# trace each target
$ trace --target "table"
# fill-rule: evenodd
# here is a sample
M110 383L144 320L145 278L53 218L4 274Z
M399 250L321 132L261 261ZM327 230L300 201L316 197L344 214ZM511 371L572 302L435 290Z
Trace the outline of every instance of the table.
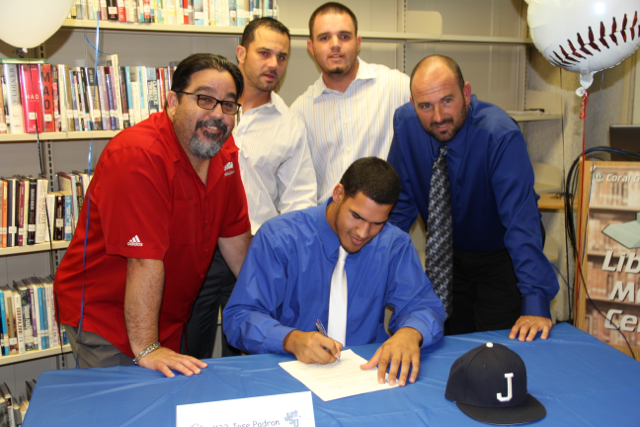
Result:
M509 339L507 330L446 337L422 352L420 373L416 383L383 391L326 402L313 395L316 426L323 426L488 426L470 418L460 411L455 404L443 396L451 364L463 353L488 341L504 344L518 353L527 367L529 391L547 408L546 417L530 425L538 426L622 427L640 425L640 363L585 333L567 324L558 324L553 328L549 339L523 343ZM290 355L252 355L240 357L207 360L209 366L199 375L168 379L159 373L135 366L125 367L62 370L45 372L38 379L24 427L43 426L176 426L176 405L257 396L306 391L306 387L282 370L277 363L295 359ZM371 358L378 344L351 347L365 359Z

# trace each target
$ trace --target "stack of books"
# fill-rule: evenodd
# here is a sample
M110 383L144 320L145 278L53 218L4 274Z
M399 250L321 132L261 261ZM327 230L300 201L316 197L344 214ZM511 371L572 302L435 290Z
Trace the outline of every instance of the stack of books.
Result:
M170 88L176 64L159 68L140 66L119 66L118 55L108 55L105 65L94 67L71 67L65 64L48 64L41 60L0 59L0 76L2 83L0 90L0 133L32 133L108 130L116 131L127 128L149 117L153 113L163 111Z
M57 177L59 191L53 192L49 191L49 181L45 178L18 176L6 178L0 178L0 248L34 245L51 241L70 241L78 221L79 213L88 189L92 176L86 172L74 171L70 173L58 172Z
M93 20L97 19L124 22L151 23L177 25L234 26L243 27L252 20L264 17L271 17L277 20L278 14L277 0L75 0L68 16L69 19Z
M57 322L53 291L53 276L45 277L31 277L16 281L11 285L0 286L0 311L2 332L1 337L2 357L21 354L32 351L43 350L62 345L67 343L66 333L60 329Z

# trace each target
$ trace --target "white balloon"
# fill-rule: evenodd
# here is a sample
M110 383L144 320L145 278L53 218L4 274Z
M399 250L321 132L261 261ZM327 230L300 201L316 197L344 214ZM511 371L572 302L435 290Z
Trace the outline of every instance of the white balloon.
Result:
M11 45L21 48L30 48L42 44L58 30L69 13L73 0L0 0L0 39Z
M570 71L579 72L583 92L593 83L593 74L604 69L614 67L635 52L640 44L640 19L638 15L640 8L640 0L524 0L529 3L527 19L533 43L548 61Z

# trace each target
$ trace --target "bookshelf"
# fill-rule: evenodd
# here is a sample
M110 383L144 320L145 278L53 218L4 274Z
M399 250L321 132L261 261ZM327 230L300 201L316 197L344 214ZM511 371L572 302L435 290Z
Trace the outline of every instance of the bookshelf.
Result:
M359 31L359 35L366 41L421 43L435 43L439 42L452 43L510 44L521 45L532 43L531 39L518 37L482 36L451 35L435 34L386 32L378 31ZM238 37L242 35L244 27L225 27L190 25L181 25L138 23L124 23L112 21L100 21L99 26L101 30L133 32L176 33L193 34L204 34L209 35ZM62 28L96 29L96 21L67 19L63 24ZM309 30L290 27L290 37L307 39L309 35Z
M17 363L39 359L48 357L61 355L71 353L71 346L67 344L63 346L58 346L50 348L43 350L35 350L26 352L22 354L13 355L5 356L0 357L0 366L9 365Z
M53 250L58 250L67 248L70 242L68 241L53 241L52 243L48 242L33 245L17 246L4 248L0 248L0 257L33 253L42 252Z
M44 132L37 135L32 133L14 134L0 134L0 143L27 142L34 142L40 139L40 141L61 141L76 140L99 139L109 139L115 136L120 131L88 131L86 132Z

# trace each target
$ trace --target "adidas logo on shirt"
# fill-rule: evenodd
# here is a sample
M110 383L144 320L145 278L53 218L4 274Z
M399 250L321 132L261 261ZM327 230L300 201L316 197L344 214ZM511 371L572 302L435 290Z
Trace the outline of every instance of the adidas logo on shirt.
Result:
M226 176L233 174L235 171L233 168L234 166L232 162L228 162L224 167L223 169L225 173L223 174Z
M140 240L137 234L126 244L129 246L143 246L143 244Z

